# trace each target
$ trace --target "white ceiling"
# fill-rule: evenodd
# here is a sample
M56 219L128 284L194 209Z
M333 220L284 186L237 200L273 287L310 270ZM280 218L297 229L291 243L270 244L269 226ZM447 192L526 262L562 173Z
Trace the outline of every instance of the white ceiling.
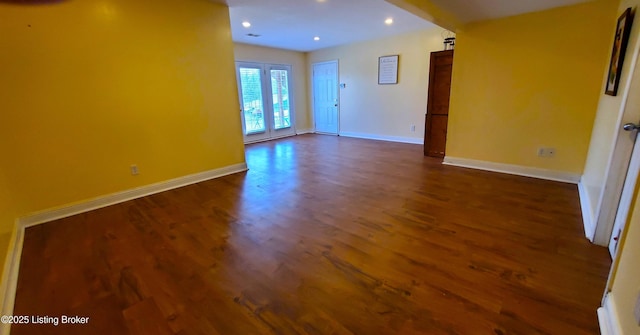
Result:
M431 0L432 3L442 9L451 13L455 16L463 23L499 18L548 9L592 1L593 0Z
M230 11L231 24L233 40L237 42L301 51L310 51L328 47L400 34L416 30L432 28L436 26L383 0L325 0L321 2L317 0L227 0ZM390 26L385 25L384 20L391 16L395 22ZM253 25L247 29L241 25L245 19ZM261 35L258 37L248 37L249 33ZM313 41L314 36L320 36L320 41Z
M311 51L323 48L395 35L413 31L438 27L431 23L383 0L226 0L230 10L231 27L233 40L237 42L300 51ZM430 0L433 4L450 13L462 23L498 18L590 1L592 0ZM389 17L393 18L394 22L391 26L384 25L384 20ZM250 21L251 27L246 29L242 25L242 21ZM313 41L314 36L320 36L320 41ZM260 37L251 37L246 34L256 34Z

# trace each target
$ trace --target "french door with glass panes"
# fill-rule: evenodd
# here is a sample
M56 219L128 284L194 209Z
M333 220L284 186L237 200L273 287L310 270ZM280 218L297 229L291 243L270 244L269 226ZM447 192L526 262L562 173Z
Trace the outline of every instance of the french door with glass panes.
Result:
M293 94L291 90L291 67L287 65L281 65L241 62L236 63L244 139L245 143L261 141L281 137L295 135L293 104L291 100Z

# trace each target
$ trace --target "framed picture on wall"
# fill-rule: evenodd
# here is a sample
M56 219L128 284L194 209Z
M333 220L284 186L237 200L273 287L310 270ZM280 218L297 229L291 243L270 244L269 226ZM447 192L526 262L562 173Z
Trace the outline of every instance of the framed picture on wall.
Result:
M622 15L618 18L615 35L609 67L605 92L606 95L616 96L617 94L621 73L623 63L629 36L631 26L633 17L632 18L631 8L627 8Z
M399 55L391 55L389 56L385 56L379 57L378 72L378 84L398 84L398 71Z

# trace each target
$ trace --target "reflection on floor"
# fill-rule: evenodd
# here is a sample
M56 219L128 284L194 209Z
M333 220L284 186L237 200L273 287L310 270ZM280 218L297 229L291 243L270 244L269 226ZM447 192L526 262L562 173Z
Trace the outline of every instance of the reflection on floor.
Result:
M605 248L592 245L583 236L577 189L573 185L440 165L437 159L422 157L422 146L317 135L306 135L246 146L249 171L150 196L27 229L14 315L89 316L87 325L14 324L11 334L574 334L598 334L596 314L611 262Z

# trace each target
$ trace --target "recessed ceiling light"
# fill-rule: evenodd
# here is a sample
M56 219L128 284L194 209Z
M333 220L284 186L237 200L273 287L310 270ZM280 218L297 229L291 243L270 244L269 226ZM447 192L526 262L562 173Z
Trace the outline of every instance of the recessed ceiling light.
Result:
M251 27L251 23L247 21L243 21L242 23L243 27L247 28Z
M320 39L320 37L316 36L312 39L314 39L314 41L319 41Z
M392 18L388 18L383 22L387 25L389 25L393 24L393 20Z

